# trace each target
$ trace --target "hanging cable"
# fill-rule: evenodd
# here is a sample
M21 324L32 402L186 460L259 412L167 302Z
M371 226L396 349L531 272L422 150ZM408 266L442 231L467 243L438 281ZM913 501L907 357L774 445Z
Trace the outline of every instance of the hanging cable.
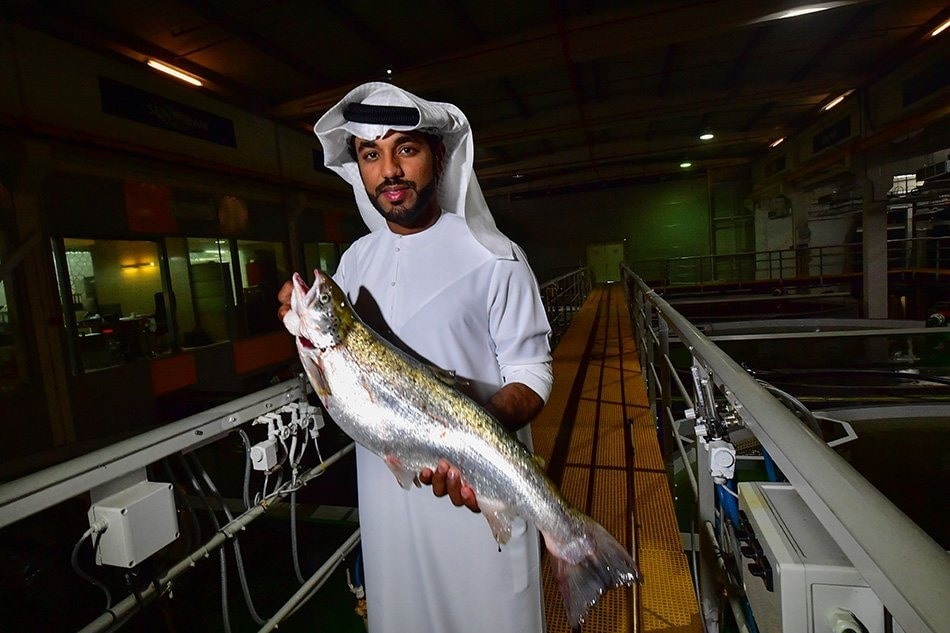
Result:
M104 520L100 520L88 528L77 542L73 548L71 556L71 563L74 570L81 578L99 588L104 594L106 598L106 605L105 610L110 610L112 605L112 596L107 586L102 582L82 570L78 562L78 552L83 542L95 534L96 538L93 542L93 552L98 551L99 540L102 533L106 531L108 525Z
M298 554L296 512L296 488L290 494L290 517L292 556L294 571L298 581L302 586L306 581L302 573Z
M822 438L822 433L821 428L817 420L808 407L799 400L784 390L780 389L761 379L756 379L757 383L784 402L790 408L801 414L800 417L815 434L817 437Z
M221 592L221 602L222 620L225 633L231 633L228 603L227 571L226 552L222 547L218 552L220 564ZM210 514L216 532L220 531L221 527L216 515L193 472L182 454L179 452L178 457L188 477L193 488Z
M238 575L245 603L252 618L259 625L267 622L258 613L252 599L247 581L239 540L235 535L233 545ZM190 457L209 490L220 503L229 522L233 521L234 517L230 511L225 500L218 490L195 454L191 452Z
M243 495L244 509L246 510L251 507L249 491L251 464L251 459L250 455L251 451L251 446L249 438L247 434L243 429L239 429L238 433L243 443L245 451L245 462L243 486Z
M172 482L174 493L177 499L176 508L186 508L192 524L192 530L183 530L185 534L185 551L192 551L195 542L203 542L200 524L193 507L187 503L185 497L181 483L172 470L169 460L167 458L161 460L163 469L170 482Z

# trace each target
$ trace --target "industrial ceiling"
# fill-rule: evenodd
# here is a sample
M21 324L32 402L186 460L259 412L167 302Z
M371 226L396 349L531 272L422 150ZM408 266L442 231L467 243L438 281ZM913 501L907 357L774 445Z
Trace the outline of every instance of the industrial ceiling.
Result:
M925 47L947 46L950 36L931 38L930 33L950 16L944 0L905 0L821 2L827 10L780 19L780 14L805 3L773 0L626 1L612 0L483 0L325 1L303 0L8 0L0 4L0 13L9 19L73 43L138 64L155 57L203 80L202 88L222 100L305 130L348 90L363 81L390 81L427 98L455 103L466 112L475 130L478 176L487 195L516 194L674 177L685 159L697 170L746 167L766 153L770 144L814 120L820 108L836 96L867 85ZM716 136L705 142L698 137L706 128Z

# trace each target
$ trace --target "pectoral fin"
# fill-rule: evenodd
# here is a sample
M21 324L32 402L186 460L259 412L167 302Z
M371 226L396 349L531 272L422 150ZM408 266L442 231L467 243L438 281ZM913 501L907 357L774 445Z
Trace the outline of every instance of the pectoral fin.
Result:
M315 357L309 354L301 354L302 364L307 375L318 396L323 399L332 395L328 382L325 375L321 358L319 356Z
M418 474L404 465L403 462L393 455L386 455L384 458L385 463L394 475L402 488L408 490L414 486L419 486Z
M511 526L515 515L507 505L497 500L478 497L478 506L488 522L496 541L499 545L503 545L507 543L511 536Z

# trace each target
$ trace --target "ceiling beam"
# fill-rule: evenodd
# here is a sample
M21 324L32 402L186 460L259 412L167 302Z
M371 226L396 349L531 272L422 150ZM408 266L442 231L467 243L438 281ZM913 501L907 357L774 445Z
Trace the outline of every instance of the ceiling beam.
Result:
M811 72L830 56L837 49L851 37L860 25L879 7L875 4L864 4L853 9L853 13L849 18L833 35L829 37L818 51L801 67L793 75L791 80L797 82L805 80Z
M724 87L725 91L730 92L737 90L739 82L748 66L749 61L750 61L774 28L773 24L766 24L756 28L751 34L747 41L745 46L733 65L732 69L724 83Z
M719 36L727 37L738 29L752 28L750 22L763 15L783 9L787 5L783 0L761 0L757 2L741 3L725 12L719 2L675 4L650 3L565 21L564 31L570 39L571 58L576 63L602 59L659 48L677 43ZM464 66L466 76L471 83L492 81L504 76L510 76L563 67L563 54L561 36L556 25L542 25L516 36L492 41L459 53L402 68L400 72L400 85L418 92L440 92L457 75L460 66ZM278 118L309 118L330 108L351 86L341 86L330 90L316 92L281 104L272 109L272 115ZM669 24L677 24L677 29L671 29Z
M173 65L201 79L211 91L217 92L239 106L251 112L261 114L265 113L270 101L262 94L228 77L180 56L176 53L130 34L113 28L74 9L67 2L54 0L38 7L34 3L11 9L8 13L10 19L84 48L104 53L112 57L118 57L128 62L144 64L148 58L153 58ZM48 20L48 14L51 10L57 12L58 20Z
M760 130L754 133L717 136L713 144L700 144L693 135L665 136L662 142L633 139L627 139L597 144L593 148L597 168L619 162L647 164L656 163L679 163L684 155L688 155L691 160L698 161L713 150L718 155L728 155L743 152L748 152L749 148L760 147L764 152L769 139L769 130ZM475 169L480 179L506 177L516 174L527 175L579 170L589 167L591 162L586 147L581 145L557 151L546 151L530 158L492 165L476 162Z
M206 0L175 0L180 4L214 25L230 33L237 38L266 55L313 81L315 85L331 83L331 79L316 67L257 33L236 17L217 8L211 3Z
M589 130L594 131L646 121L656 123L737 108L737 102L745 109L758 109L769 103L778 101L790 107L810 108L827 96L828 92L823 86L792 86L782 83L771 86L763 86L740 93L739 97L721 91L687 94L659 103L648 95L635 99L625 98L588 106L586 122L582 122L577 118L574 106L551 111L527 121L506 122L478 127L478 142L480 146L497 146L555 137L568 132L583 132L585 123Z
M548 191L555 191L588 186L608 185L612 183L645 179L654 180L661 177L682 176L689 173L697 177L703 176L710 170L740 167L751 164L745 158L725 158L719 159L694 161L693 167L689 171L685 171L674 163L638 165L612 165L599 168L597 178L591 178L590 174L582 172L567 173L528 181L520 181L507 184L484 182L480 176L479 183L487 197L526 194Z

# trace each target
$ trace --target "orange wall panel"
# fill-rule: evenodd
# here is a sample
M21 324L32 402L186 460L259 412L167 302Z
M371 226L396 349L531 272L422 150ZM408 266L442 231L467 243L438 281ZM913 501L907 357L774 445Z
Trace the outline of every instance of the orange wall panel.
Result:
M293 337L284 330L271 333L244 340L235 341L233 345L235 371L239 376L268 366L288 361L295 357L296 351Z
M192 354L180 354L151 360L149 364L150 368L153 394L157 396L195 384L197 380L197 369L195 359Z

